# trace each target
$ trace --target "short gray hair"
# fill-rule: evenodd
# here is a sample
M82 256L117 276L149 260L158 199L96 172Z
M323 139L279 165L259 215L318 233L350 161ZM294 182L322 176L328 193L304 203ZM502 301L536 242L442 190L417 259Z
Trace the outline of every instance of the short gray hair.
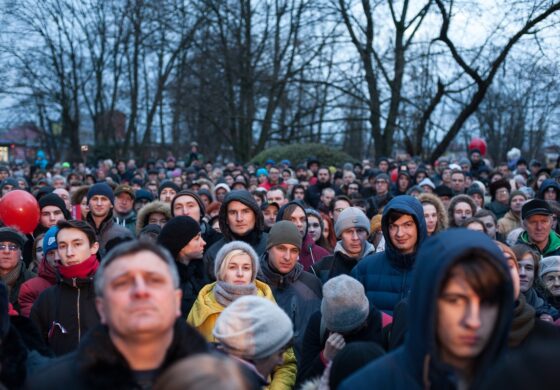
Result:
M99 267L96 272L94 280L94 287L96 296L100 297L103 296L103 289L105 281L105 270L114 261L124 256L133 255L143 251L151 252L161 259L167 266L170 272L174 288L179 288L179 277L177 267L174 260L168 250L151 242L134 240L122 243L108 252L101 262Z

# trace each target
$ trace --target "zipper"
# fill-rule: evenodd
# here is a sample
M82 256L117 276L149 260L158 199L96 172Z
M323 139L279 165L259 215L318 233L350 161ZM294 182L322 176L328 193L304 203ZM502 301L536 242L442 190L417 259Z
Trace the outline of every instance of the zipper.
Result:
M73 286L78 289L77 296L77 310L78 330L78 343L80 343L81 337L80 308L80 299L81 289L79 288L78 287L76 283L76 278L73 278Z

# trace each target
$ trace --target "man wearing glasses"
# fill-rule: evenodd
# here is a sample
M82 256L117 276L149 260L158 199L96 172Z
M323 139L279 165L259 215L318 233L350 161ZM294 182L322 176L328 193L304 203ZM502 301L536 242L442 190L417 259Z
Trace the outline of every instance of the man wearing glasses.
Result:
M20 288L23 283L36 275L26 269L25 264L22 259L22 249L26 241L26 237L15 229L8 227L2 227L0 230L0 276L3 282L8 286L9 292L9 301L13 306L15 310L19 311L18 297Z

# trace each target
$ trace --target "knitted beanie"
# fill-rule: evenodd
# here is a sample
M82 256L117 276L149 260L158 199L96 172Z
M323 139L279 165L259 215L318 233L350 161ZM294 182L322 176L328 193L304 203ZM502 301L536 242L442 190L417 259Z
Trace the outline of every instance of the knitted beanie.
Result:
M542 259L539 264L540 269L539 274L540 278L542 279L544 275L550 272L560 272L560 256L550 256Z
M41 210L47 206L53 206L57 207L61 210L64 215L66 219L70 219L71 215L67 208L65 203L63 199L55 193L50 193L43 196L39 201L39 209Z
M323 298L321 304L321 310L322 320L329 331L343 333L351 331L357 328L365 322L369 314L369 304L363 285L355 279L347 275L343 274L329 280L323 286Z
M235 356L253 361L266 358L279 351L290 343L293 337L293 326L291 320L279 306L266 298L255 296L243 296L232 303L219 315L212 334L222 345L226 352Z
M348 229L353 228L361 228L365 230L370 234L370 223L367 217L362 210L356 207L350 207L343 210L340 214L335 224L335 233L337 238L340 238L343 232Z
M50 227L45 234L43 240L43 254L46 255L49 251L57 249L58 247L56 239L56 236L59 230L59 229L56 225L51 227Z
M199 207L200 211L200 218L202 219L204 216L206 212L204 204L199 196L195 191L189 190L183 190L179 192L178 192L172 200L171 203L171 213L174 217L175 216L174 211L174 206L175 202L179 197L184 196L189 196L193 198L197 203Z
M177 258L180 252L201 230L198 222L192 218L187 216L179 216L171 219L164 225L158 237L157 243L167 249L175 260Z
M296 226L292 222L288 221L279 221L274 224L269 231L266 249L267 250L274 246L282 244L290 244L295 246L299 249L301 249L302 243L302 238Z
M113 191L109 185L105 182L100 182L102 183L97 183L91 186L88 191L87 196L87 201L89 205L90 199L94 196L99 195L107 197L111 202L111 204L114 204L114 195Z
M11 227L0 227L0 242L11 242L17 245L22 249L28 239L21 233L17 230Z
M526 193L523 193L525 192L518 190L514 190L516 191L512 191L509 198L509 204L511 204L512 199L516 196L521 196L525 198L526 201L528 199Z
M160 184L160 185L158 188L158 199L161 195L161 193L165 188L169 188L173 189L176 193L180 191L180 188L173 182L169 180L167 180Z
M222 280L220 276L220 270L227 268L227 264L231 259L230 252L237 250L243 251L251 258L252 264L252 277L251 281L254 282L257 274L259 270L259 261L258 256L252 247L248 244L244 242L240 241L233 241L224 245L218 252L215 259L214 268L214 274L217 280Z
M142 200L148 200L148 202L154 201L152 193L147 190L143 189L138 189L140 190L136 190L135 195L135 202Z

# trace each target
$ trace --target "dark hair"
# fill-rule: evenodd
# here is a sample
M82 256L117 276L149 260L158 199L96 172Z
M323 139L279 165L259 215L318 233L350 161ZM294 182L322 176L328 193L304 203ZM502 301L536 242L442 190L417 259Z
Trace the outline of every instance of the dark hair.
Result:
M292 215L296 209L301 209L303 212L307 220L307 215L305 211L305 209L301 204L293 203L288 205L287 205L283 211L282 220L287 221L289 221Z
M56 223L59 230L56 235L58 242L58 236L60 232L64 229L76 229L82 231L87 237L91 248L94 243L98 242L98 240L94 229L88 223L84 221L68 220L60 220Z
M287 194L286 192L286 189L281 186L275 185L276 186L272 186L268 191L268 192L273 191L275 191L280 190L283 194L285 198Z
M334 212L335 203L338 201L342 200L347 202L351 207L352 205L352 203L350 198L346 195L339 195L335 197L334 197L329 206L329 210L331 213Z
M497 225L497 218L495 214L492 211L485 209L482 208L478 210L474 216L477 218L483 218L489 216L491 216L493 220L495 225Z
M486 235L488 232L486 227L484 223L479 219L475 217L472 217L468 218L463 222L461 226L465 228L467 228L468 225L473 223L477 223L482 226L483 230L483 231Z
M402 212L396 211L391 210L393 211L389 211L387 215L387 224L389 224L389 225L394 223L403 216L406 215L410 215ZM414 216L411 215L412 216L414 220Z
M305 194L305 188L304 186L300 184L297 184L293 186L290 196L290 200L294 200L295 191L298 189L300 189L304 191Z
M503 270L496 265L496 260L492 258L490 254L485 251L478 249L471 249L459 255L449 268L440 286L439 296L441 294L451 278L455 276L462 276L468 284L480 298L482 302L491 303L491 304L498 303L500 299L504 296L508 279Z

